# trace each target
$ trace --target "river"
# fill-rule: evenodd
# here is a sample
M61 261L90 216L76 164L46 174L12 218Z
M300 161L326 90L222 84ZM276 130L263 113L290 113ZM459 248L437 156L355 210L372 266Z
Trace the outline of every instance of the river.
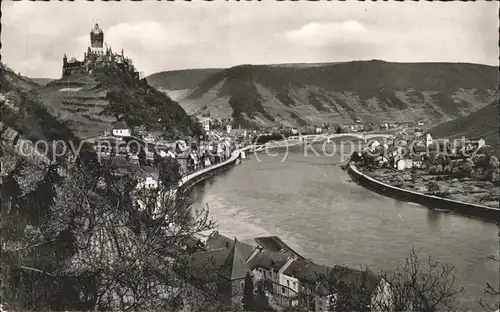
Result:
M486 259L488 255L498 254L499 245L496 225L443 212L435 212L421 206L392 199L367 190L353 183L350 178L340 167L342 163L339 155L327 156L333 147L316 144L314 148L319 155L302 146L279 151L275 156L263 154L250 154L242 163L195 186L192 192L196 207L204 207L208 203L211 215L217 223L219 232L227 236L250 242L255 236L277 235L298 252L316 262L328 265L346 264L352 267L367 266L374 271L391 270L408 256L414 246L424 259L429 255L436 260L456 265L457 285L466 287L459 299L461 308L478 310L477 299L495 300L483 294L487 280L494 285L499 285L498 263Z

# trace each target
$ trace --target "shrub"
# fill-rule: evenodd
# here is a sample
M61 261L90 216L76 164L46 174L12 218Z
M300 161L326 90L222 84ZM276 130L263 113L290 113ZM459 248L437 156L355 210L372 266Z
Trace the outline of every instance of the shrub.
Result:
M429 167L429 173L434 174L442 174L443 172L443 166L441 165L433 165Z
M436 181L429 181L427 185L428 191L429 192L433 194L438 193L442 190L441 189L439 185Z

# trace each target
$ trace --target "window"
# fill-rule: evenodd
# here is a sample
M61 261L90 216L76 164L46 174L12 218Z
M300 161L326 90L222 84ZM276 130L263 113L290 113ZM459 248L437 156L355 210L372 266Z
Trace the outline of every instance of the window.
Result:
M285 294L285 287L282 287L282 293Z
M294 280L293 285L295 288L296 286L296 282Z
M287 280L287 286L290 287L290 282L291 281Z
M241 289L244 289L244 282L241 282Z

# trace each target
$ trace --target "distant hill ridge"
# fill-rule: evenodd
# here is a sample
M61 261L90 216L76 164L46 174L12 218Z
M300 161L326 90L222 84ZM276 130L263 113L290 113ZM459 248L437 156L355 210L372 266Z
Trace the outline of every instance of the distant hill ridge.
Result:
M499 98L497 68L484 65L461 63L394 63L376 60L336 63L304 64L243 65L222 69L162 72L147 77L151 84L168 94L184 89L183 94L176 93L179 102L189 114L199 114L209 112L213 116L225 117L233 115L235 126L290 126L322 124L323 122L342 123L353 123L358 117L362 122L397 121L411 121L422 118L432 123L439 123L467 115L485 106Z
M483 138L490 147L488 150L493 154L500 155L500 123L499 116L500 112L499 107L499 102L497 99L496 101L467 116L438 125L430 130L430 133L435 137L441 137L453 139L460 139L464 137L468 139L478 139Z

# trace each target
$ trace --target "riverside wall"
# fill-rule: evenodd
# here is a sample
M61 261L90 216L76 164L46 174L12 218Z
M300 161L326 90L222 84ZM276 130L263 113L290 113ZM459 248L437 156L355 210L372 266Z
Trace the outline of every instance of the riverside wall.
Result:
M393 186L374 179L360 172L356 166L349 163L346 169L348 173L355 182L366 188L383 195L409 202L413 202L434 209L441 209L450 211L458 214L483 220L489 222L497 222L500 218L500 209L477 204L462 202L458 201L425 194Z
M230 158L223 162L216 164L210 166L201 170L195 172L183 177L179 183L179 188L183 190L188 190L192 187L198 183L215 175L220 172L224 171L230 168L235 165L240 157L241 151L245 152L254 147L252 146L247 146L243 148L233 151Z

